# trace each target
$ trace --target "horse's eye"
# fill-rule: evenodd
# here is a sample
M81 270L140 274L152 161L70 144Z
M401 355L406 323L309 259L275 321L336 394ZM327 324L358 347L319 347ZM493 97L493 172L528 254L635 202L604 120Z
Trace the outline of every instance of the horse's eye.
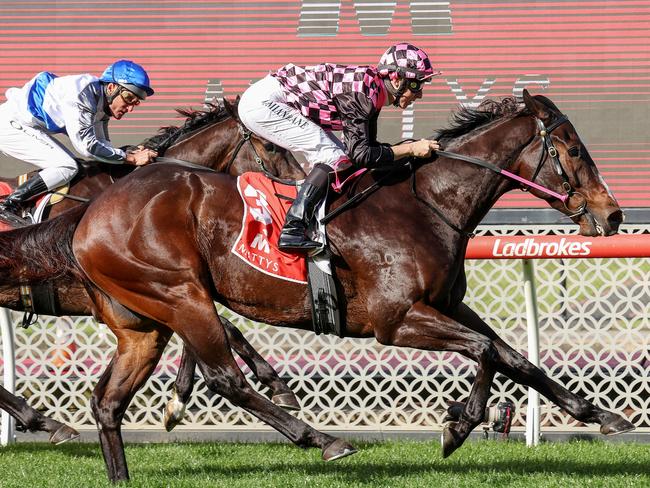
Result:
M573 157L571 158L576 158L580 157L580 152L581 154L580 147L578 146L573 146L575 147L571 147L568 151L569 156Z
M267 152L274 153L277 151L277 148L275 144L271 143L266 143L265 142L264 147Z

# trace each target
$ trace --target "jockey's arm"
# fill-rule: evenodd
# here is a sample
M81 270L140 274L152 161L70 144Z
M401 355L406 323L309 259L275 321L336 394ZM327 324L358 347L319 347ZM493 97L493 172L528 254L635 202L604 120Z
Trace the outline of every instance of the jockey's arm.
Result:
M348 155L354 163L364 167L375 168L389 165L395 161L407 157L428 157L431 153L439 148L437 141L422 140L390 146L390 144L376 142L376 120L378 113L371 100L366 96L360 93L351 93L337 97L339 110L343 123L343 131Z
M376 127L373 123L376 119L378 112L371 101L366 95L356 92L351 92L337 96L336 101L343 125L344 140L348 155L353 162L359 166L372 168L384 166L392 163L395 159L390 145L378 143L376 139Z
M100 128L99 135L96 127L95 116L97 112L98 95L94 92L97 87L90 83L79 95L76 101L67 106L64 112L66 131L75 149L84 156L107 163L124 164L127 157L126 153L120 149L113 147L108 140L101 138L107 135L106 128ZM100 124L104 124L108 121L101 121Z
M438 142L434 140L423 139L416 141L404 143L392 146L392 149L395 155L395 161L406 157L413 157L424 158L429 157L431 153L439 149Z

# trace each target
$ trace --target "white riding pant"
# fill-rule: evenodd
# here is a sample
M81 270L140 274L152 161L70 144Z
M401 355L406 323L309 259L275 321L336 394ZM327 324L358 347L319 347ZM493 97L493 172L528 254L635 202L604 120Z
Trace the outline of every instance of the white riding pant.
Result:
M28 125L24 122L18 120L9 104L5 103L0 106L0 150L6 154L41 168L40 175L50 191L70 182L78 171L78 167L73 154L58 141L45 131Z
M325 130L315 123L307 118L298 110L288 105L284 91L279 80L269 75L250 86L243 94L238 105L238 111L240 119L249 130L273 143L286 149L299 156L304 157L312 169L316 164L322 163L334 168L340 162L348 159L342 142L331 132Z

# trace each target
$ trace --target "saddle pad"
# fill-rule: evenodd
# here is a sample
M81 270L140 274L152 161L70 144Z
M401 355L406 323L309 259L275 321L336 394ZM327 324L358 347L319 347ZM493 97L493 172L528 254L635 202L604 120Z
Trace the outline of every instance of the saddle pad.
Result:
M249 265L266 274L285 280L303 284L307 284L306 265L304 257L300 255L284 253L277 248L277 242L287 212L291 204L291 200L276 196L281 195L293 199L296 195L296 186L286 185L270 180L261 173L249 172L237 177L237 187L244 204L244 212L241 231L231 251Z

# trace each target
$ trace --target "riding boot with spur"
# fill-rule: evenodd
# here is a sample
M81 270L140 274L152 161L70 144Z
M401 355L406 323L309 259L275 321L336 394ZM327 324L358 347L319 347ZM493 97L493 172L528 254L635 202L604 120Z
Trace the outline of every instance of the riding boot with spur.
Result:
M13 227L23 227L32 223L22 217L23 208L28 201L39 195L48 191L47 186L39 174L37 174L18 187L0 203L0 220L5 221Z
M308 175L303 183L297 196L289 210L277 244L280 250L291 252L310 251L322 247L322 243L311 240L306 233L317 206L326 194L331 168L324 164L318 164Z

